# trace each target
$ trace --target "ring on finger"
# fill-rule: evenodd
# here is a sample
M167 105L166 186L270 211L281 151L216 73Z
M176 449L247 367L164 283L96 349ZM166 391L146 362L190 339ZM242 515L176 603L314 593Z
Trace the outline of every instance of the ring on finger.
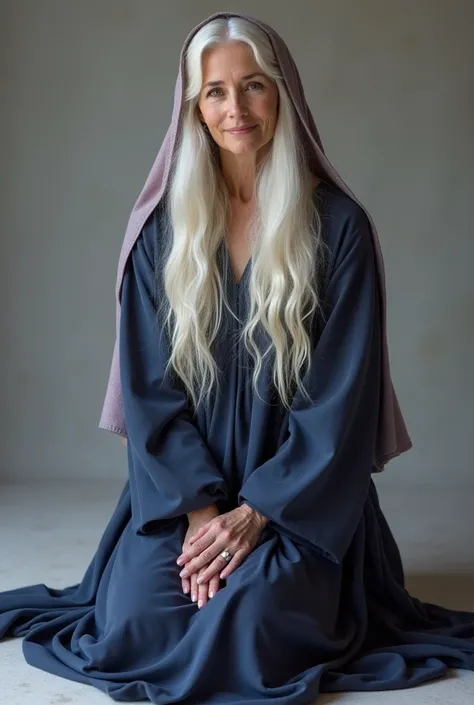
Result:
M229 551L225 550L218 554L225 560L227 565L230 561L231 561L233 557L230 553ZM201 575L202 576L198 577L197 582L199 584L201 584L204 580L203 576Z

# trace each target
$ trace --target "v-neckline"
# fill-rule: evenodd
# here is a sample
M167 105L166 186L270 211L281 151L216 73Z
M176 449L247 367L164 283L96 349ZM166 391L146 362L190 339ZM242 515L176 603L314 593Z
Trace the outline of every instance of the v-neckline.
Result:
M227 266L233 285L238 288L243 281L249 268L250 268L252 261L252 256L250 256L246 264L239 280L236 279L233 269L229 249L224 239L221 243L224 253Z
M231 273L233 280L234 286L239 287L243 280L251 264L252 258L252 256L250 256L242 272L241 276L239 280L236 279L232 267L232 263L230 259L229 253L227 251L227 253L229 257L229 265Z

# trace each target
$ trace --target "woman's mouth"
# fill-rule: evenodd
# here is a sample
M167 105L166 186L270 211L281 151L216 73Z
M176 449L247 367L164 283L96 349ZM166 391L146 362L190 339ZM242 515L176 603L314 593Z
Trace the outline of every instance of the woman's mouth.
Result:
M250 133L258 126L254 125L248 127L236 128L228 130L229 133L235 135L244 135Z

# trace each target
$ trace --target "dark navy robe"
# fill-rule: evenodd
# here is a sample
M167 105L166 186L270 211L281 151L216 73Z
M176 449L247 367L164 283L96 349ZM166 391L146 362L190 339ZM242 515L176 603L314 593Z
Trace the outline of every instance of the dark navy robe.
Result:
M160 279L158 273L164 216L159 207L149 217L133 249L125 271L121 303L120 373L128 438L128 478L117 505L81 583L58 590L40 584L0 593L0 636L22 636L25 659L38 668L97 687L118 701L148 700L161 705L258 704L271 698L276 705L301 705L312 702L321 691L404 689L445 674L449 667L474 669L474 613L457 611L420 601L406 593L400 553L379 505L372 466L380 388L381 338L375 256L369 223L361 208L334 186L323 183L315 190L328 254L323 294L324 319L314 324L311 368L303 380L312 402L296 390L290 412L274 400L270 365L264 366L256 395L251 385L252 361L239 337L248 301L249 262L239 283L235 281L226 247L219 248L219 261L230 311L224 310L222 331L212 353L224 375L212 401L193 414L182 386L165 369L169 356L169 342L156 317ZM223 513L245 502L270 519L254 548L201 610L183 592L177 562L188 525L187 513L214 503Z

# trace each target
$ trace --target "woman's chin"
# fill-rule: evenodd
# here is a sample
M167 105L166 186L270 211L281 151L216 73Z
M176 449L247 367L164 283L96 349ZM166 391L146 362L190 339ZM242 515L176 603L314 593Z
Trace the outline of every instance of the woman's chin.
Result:
M232 139L226 140L223 148L235 154L243 154L251 152L257 152L265 143L260 139L252 139L250 134L246 136L238 137Z

